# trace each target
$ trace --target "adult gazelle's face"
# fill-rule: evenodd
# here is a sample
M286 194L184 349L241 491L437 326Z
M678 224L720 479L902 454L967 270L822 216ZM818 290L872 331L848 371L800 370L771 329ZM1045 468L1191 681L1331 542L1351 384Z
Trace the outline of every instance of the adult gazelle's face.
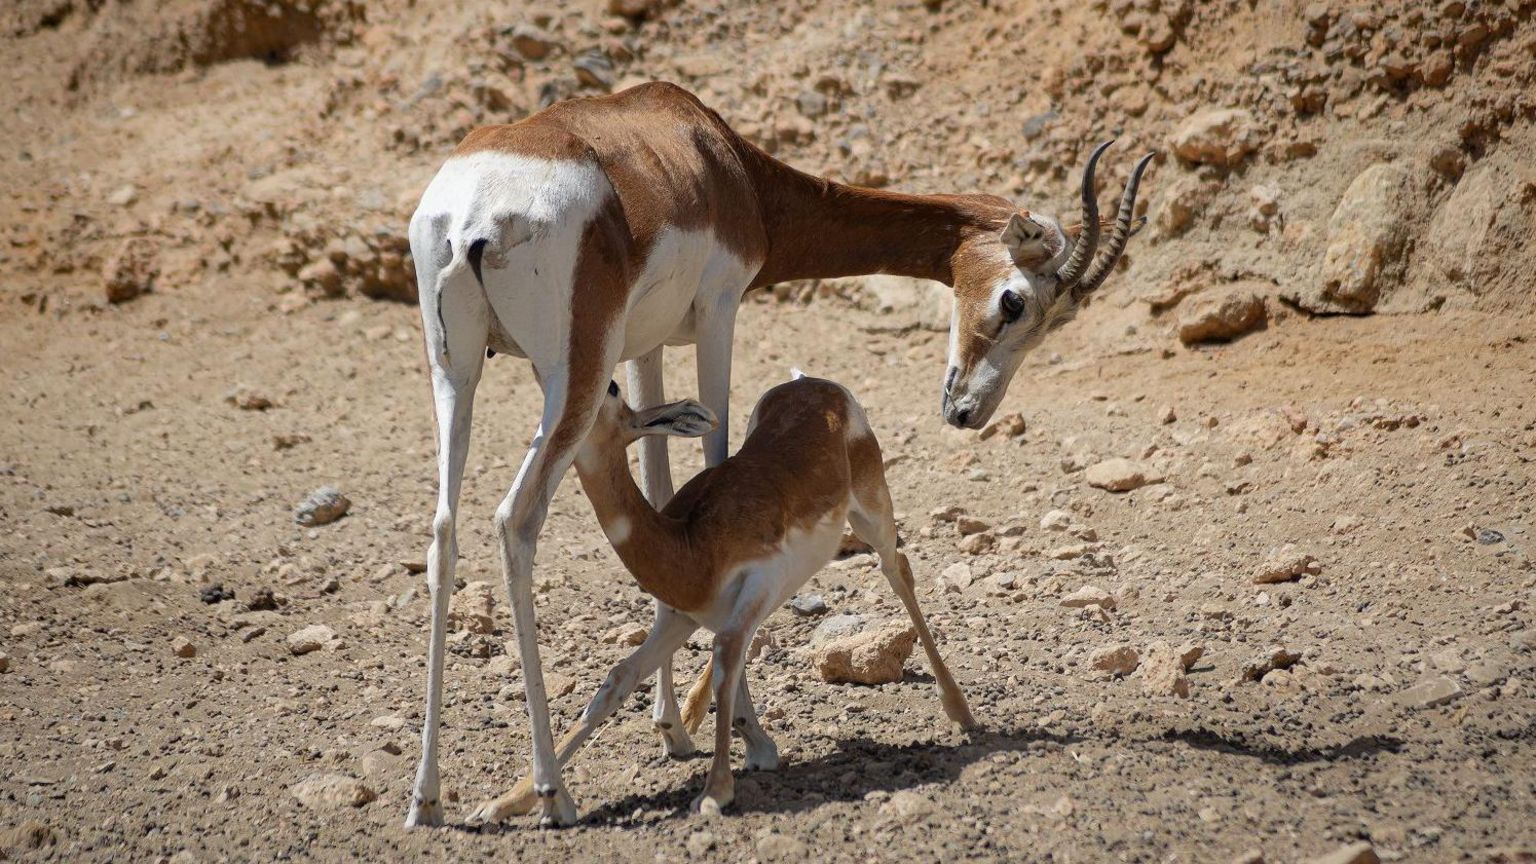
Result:
M950 329L949 357L944 380L942 412L946 423L960 428L980 428L990 421L1025 356L1054 328L1069 320L1084 299L1101 284L1115 266L1129 238L1145 221L1134 219L1135 197L1141 176L1154 154L1149 154L1136 165L1122 195L1119 211L1102 254L1095 261L1101 225L1093 188L1093 171L1109 141L1094 149L1085 167L1083 182L1083 225L1065 231L1054 218L1016 211L999 233L969 239L956 253L953 264L955 300Z

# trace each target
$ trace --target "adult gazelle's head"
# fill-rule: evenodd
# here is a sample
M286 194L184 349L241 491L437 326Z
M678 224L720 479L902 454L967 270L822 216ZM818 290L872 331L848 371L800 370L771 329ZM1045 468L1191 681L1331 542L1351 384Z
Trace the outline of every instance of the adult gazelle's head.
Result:
M1134 217L1135 198L1142 174L1155 154L1148 154L1137 163L1125 187L1119 211L1102 253L1097 256L1101 225L1093 190L1095 163L1112 142L1104 142L1094 150L1087 161L1082 182L1083 222L1075 240L1054 218L1022 211L1013 213L1001 231L980 234L965 241L953 258L955 300L950 329L949 358L944 380L943 413L946 422L957 427L980 428L990 420L1025 355L1053 329L1068 320L1087 296L1102 284L1116 264L1129 238L1145 222Z

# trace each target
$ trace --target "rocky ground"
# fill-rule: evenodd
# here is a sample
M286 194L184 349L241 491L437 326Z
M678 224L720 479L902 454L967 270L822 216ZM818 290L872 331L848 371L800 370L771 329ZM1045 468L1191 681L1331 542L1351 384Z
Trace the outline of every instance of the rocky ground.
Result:
M1536 268L1532 3L1206 4L1157 2L797 3L738 12L711 3L448 4L25 0L0 13L8 89L0 141L0 331L7 380L0 406L0 856L20 860L502 859L543 853L598 860L1312 860L1531 860L1536 854L1533 454L1536 448L1530 273ZM942 291L886 278L786 285L746 306L738 332L737 415L792 365L845 382L864 400L883 445L921 600L985 730L969 737L948 727L920 654L890 684L830 684L820 675L828 641L881 632L902 614L869 555L839 560L775 618L750 672L765 725L786 757L779 773L741 777L734 814L705 823L686 814L708 761L662 759L641 692L567 773L585 818L575 830L464 829L463 814L525 771L528 732L489 523L532 429L537 387L517 360L496 358L482 391L466 493L442 765L450 828L400 830L417 751L427 613L421 575L435 488L428 392L402 227L418 192L466 128L654 76L689 84L745 132L802 167L865 183L919 190L989 189L1041 210L1064 206L1086 149L1118 132L1106 195L1143 147L1165 151L1147 182L1152 223L1100 300L1030 358L1001 412L1018 415L979 435L942 428L936 415L944 352ZM539 549L540 634L558 726L570 722L649 614L571 481L560 491ZM691 394L691 359L672 353L668 391ZM697 447L673 446L679 478L699 468ZM685 678L705 657L699 640L678 658Z

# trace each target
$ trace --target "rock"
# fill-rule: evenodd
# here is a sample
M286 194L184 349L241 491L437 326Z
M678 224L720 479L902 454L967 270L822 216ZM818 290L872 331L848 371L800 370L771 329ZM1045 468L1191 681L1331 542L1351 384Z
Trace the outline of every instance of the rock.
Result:
M467 631L472 634L492 634L495 629L494 611L495 607L494 592L490 583L483 581L468 582L462 589L455 592L450 604L448 618L451 625L455 625L455 629Z
M1280 190L1277 186L1268 184L1258 184L1249 189L1249 198L1251 205L1248 214L1249 227L1260 233L1267 233L1275 223L1275 218L1279 211Z
M368 778L386 785L404 775L408 769L408 759L400 754L381 749L375 749L364 754L360 760L361 773Z
M322 258L311 262L299 270L296 276L303 285L314 290L325 297L342 297L345 292L342 272L330 258Z
M630 18L643 18L654 14L663 7L663 0L608 0L607 6L609 14Z
M276 598L269 587L262 586L253 590L250 598L246 604L247 610L252 612L277 610L278 606Z
M1380 860L1369 841L1360 841L1343 847L1325 855L1311 859L1310 864L1380 864Z
M1113 458L1088 467L1084 476L1090 486L1113 492L1126 492L1148 485L1162 482L1163 477L1153 469L1141 463L1123 458Z
M805 617L810 617L825 614L829 609L821 594L798 594L790 602L790 607L795 614Z
M1294 581L1305 574L1315 574L1321 572L1321 565L1312 555L1302 552L1293 544L1288 543L1271 549L1264 560L1255 572L1252 580L1254 584L1274 584Z
M862 631L867 623L864 616L853 614L840 614L830 616L822 620L813 631L810 637L810 645L814 648L831 642L849 637Z
M948 566L941 573L938 580L941 590L950 593L962 593L970 588L974 582L974 575L971 567L963 562L957 562Z
M1190 229L1200 215L1211 203L1221 190L1221 184L1196 176L1187 176L1174 179L1157 199L1154 220L1160 231L1166 236L1178 236Z
M287 642L290 652L296 655L303 655L320 649L335 640L336 634L331 628L325 625L316 624L306 627L291 634L287 638Z
M1211 165L1224 168L1238 167L1248 154L1257 149L1260 132L1251 113L1241 109L1208 109L1193 114L1180 124L1169 139L1170 146L1177 157L1187 163Z
M604 644L614 644L631 647L638 646L643 643L649 634L648 628L637 624L628 624L612 628L603 635L600 641Z
M1319 313L1367 313L1374 310L1385 288L1398 282L1405 265L1404 250L1409 237L1410 221L1418 208L1414 177L1402 166L1380 162L1366 169L1352 181L1329 219L1325 252L1314 285L1298 288L1289 297L1306 310Z
M1467 666L1459 650L1454 647L1449 647L1431 655L1430 660L1435 669L1450 674L1458 674L1466 670Z
M1273 646L1245 665L1241 675L1241 681L1259 681L1272 671L1289 669L1302 659L1302 652L1288 649L1278 646Z
M915 628L905 622L895 622L876 629L841 638L821 646L813 652L813 661L822 679L830 683L852 683L874 685L899 681L903 678L905 660L911 655L917 636Z
M1163 425L1169 425L1177 421L1177 414L1173 405L1165 405L1158 410L1157 417L1159 423Z
M889 799L880 805L879 814L883 817L891 818L903 824L910 824L934 813L937 808L932 800L918 793L905 789L894 792Z
M960 514L955 520L956 527L962 536L967 536L989 531L992 526L984 520Z
M992 421L983 428L979 434L980 440L987 440L995 436L1000 436L1004 439L1012 439L1024 434L1027 427L1022 414L1012 412Z
M1059 605L1068 608L1079 608L1096 607L1106 610L1113 610L1117 604L1116 598L1111 594L1103 589L1093 585L1086 585L1059 600Z
M181 658L191 658L196 656L197 652L196 646L187 638L183 636L179 636L172 640L171 647L171 651L174 656Z
M141 237L132 237L124 240L107 260L102 270L103 288L106 300L111 303L126 302L152 290L154 282L160 271L158 244L152 239Z
M299 506L295 512L295 521L302 525L310 527L327 525L345 516L351 505L351 500L334 487L326 486L312 492Z
M202 589L199 596L202 603L209 605L213 605L236 598L235 593L225 588L222 583L215 583Z
M275 403L268 395L261 391L244 384L237 384L227 392L224 397L225 402L236 407L241 410L262 411L274 407Z
M704 857L707 853L717 847L718 839L714 833L708 831L700 830L690 834L685 842L685 847L691 857L698 858Z
M331 810L361 807L376 799L377 794L358 780L346 775L331 773L314 773L290 788L290 792L306 807L322 810Z
M511 35L512 48L525 58L532 60L542 60L558 47L559 43L546 30L531 24L525 24L515 27Z
M993 550L997 544L995 536L989 533L979 533L964 537L957 545L959 551L971 555L981 555Z
M134 185L129 184L118 188L108 195L106 199L107 203L114 206L125 207L129 206L135 202L138 196L138 190Z
M798 839L789 835L774 831L765 834L756 843L757 858L764 862L780 861L799 862L806 860L809 853L804 843Z
M1069 512L1057 509L1048 512L1040 519L1040 527L1045 530L1056 531L1066 531L1072 523L1072 516Z
M1136 649L1127 644L1100 647L1089 656L1089 666L1097 672L1114 678L1123 678L1134 672L1140 663L1140 656Z
M1480 686L1489 686L1503 681L1508 676L1508 669L1504 663L1494 660L1485 660L1474 663L1466 669L1466 676L1471 682ZM5 671L1 667L0 671Z
M612 61L604 52L595 49L584 52L573 61L576 76L582 84L604 90L611 90L616 77Z
M0 652L0 673L5 673L9 671L9 655L3 652Z
M1478 297L1493 293L1512 298L1522 297L1529 286L1509 264L1509 250L1521 248L1536 232L1536 208L1530 205L1536 185L1518 159L1501 151L1475 163L1462 177L1448 198L1438 209L1414 250L1411 295L1389 305L1415 312L1446 296L1447 287L1457 287Z
M1146 694L1156 696L1175 696L1188 699L1190 692L1189 680L1183 673L1204 652L1202 647L1187 645L1176 649L1161 641L1157 641L1148 647L1142 667L1143 690Z
M1455 679L1444 675L1428 677L1401 692L1401 698L1404 703L1419 708L1437 707L1453 701L1463 695L1463 690Z
M1232 286L1202 292L1180 306L1177 330L1179 339L1187 345L1209 342L1225 342L1261 328L1267 323L1267 309L1263 297L1250 287Z
M50 826L35 820L26 820L5 833L2 847L0 847L0 858L6 858L5 851L10 850L30 851L53 846L57 844L57 834Z

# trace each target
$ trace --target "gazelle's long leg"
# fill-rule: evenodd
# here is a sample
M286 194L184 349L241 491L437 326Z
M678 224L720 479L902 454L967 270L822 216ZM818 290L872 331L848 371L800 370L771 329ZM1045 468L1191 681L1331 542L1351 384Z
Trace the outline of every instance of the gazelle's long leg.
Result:
M942 659L916 598L913 577L908 559L897 548L898 535L878 444L871 435L850 440L849 453L854 499L847 518L856 535L874 548L879 556L882 571L903 604L916 630L937 682L946 716L962 728L971 729L976 725L962 692Z
M697 309L698 342L696 348L696 361L699 390L699 401L714 412L718 420L718 427L703 437L703 444L706 468L717 466L727 458L729 438L729 404L734 326L740 297L727 295L714 304Z
M658 662L657 687L653 704L653 724L662 738L665 754L675 758L691 755L696 749L680 715L673 678L673 661L670 655ZM667 436L644 436L638 443L640 450L640 482L648 500L659 510L669 501L674 492L669 464ZM628 363L629 401L636 410L662 404L665 400L663 377L663 345ZM663 625L664 606L657 600L653 631Z
M666 607L659 607L665 611L643 644L613 668L576 723L560 741L557 756L562 767L567 764L591 736L624 702L643 678L652 673L660 662L678 649L698 627L693 620ZM507 793L482 804L470 818L471 823L489 823L530 812L537 803L531 776L525 776Z
M563 827L575 823L577 811L562 782L552 734L537 637L532 574L537 541L555 491L569 469L603 399L616 362L601 345L576 346L576 332L572 332L572 355L584 348L599 354L540 372L540 382L546 396L540 426L511 490L498 508L495 519L505 579L514 618L533 742L532 773L535 791L543 803L543 824Z
M713 758L703 792L693 801L692 810L707 815L717 815L734 799L734 781L731 770L732 729L744 727L747 721L737 716L743 713L751 715L750 702L739 712L735 704L740 695L747 650L754 633L774 608L774 599L782 594L782 573L773 567L742 576L728 623L716 635L712 660L714 693L717 710Z
M744 659L733 708L735 729L742 737L746 746L745 770L772 771L778 769L780 762L778 748L759 723L749 689Z
M431 626L428 647L427 693L422 732L422 751L405 826L441 825L443 817L439 785L438 750L442 702L446 630L457 556L456 515L470 438L474 393L482 371L487 334L484 297L477 286L453 275L440 280L430 256L418 255L418 279L424 287L421 303L433 391L437 434L439 486L432 541L427 556L427 578L431 601Z

